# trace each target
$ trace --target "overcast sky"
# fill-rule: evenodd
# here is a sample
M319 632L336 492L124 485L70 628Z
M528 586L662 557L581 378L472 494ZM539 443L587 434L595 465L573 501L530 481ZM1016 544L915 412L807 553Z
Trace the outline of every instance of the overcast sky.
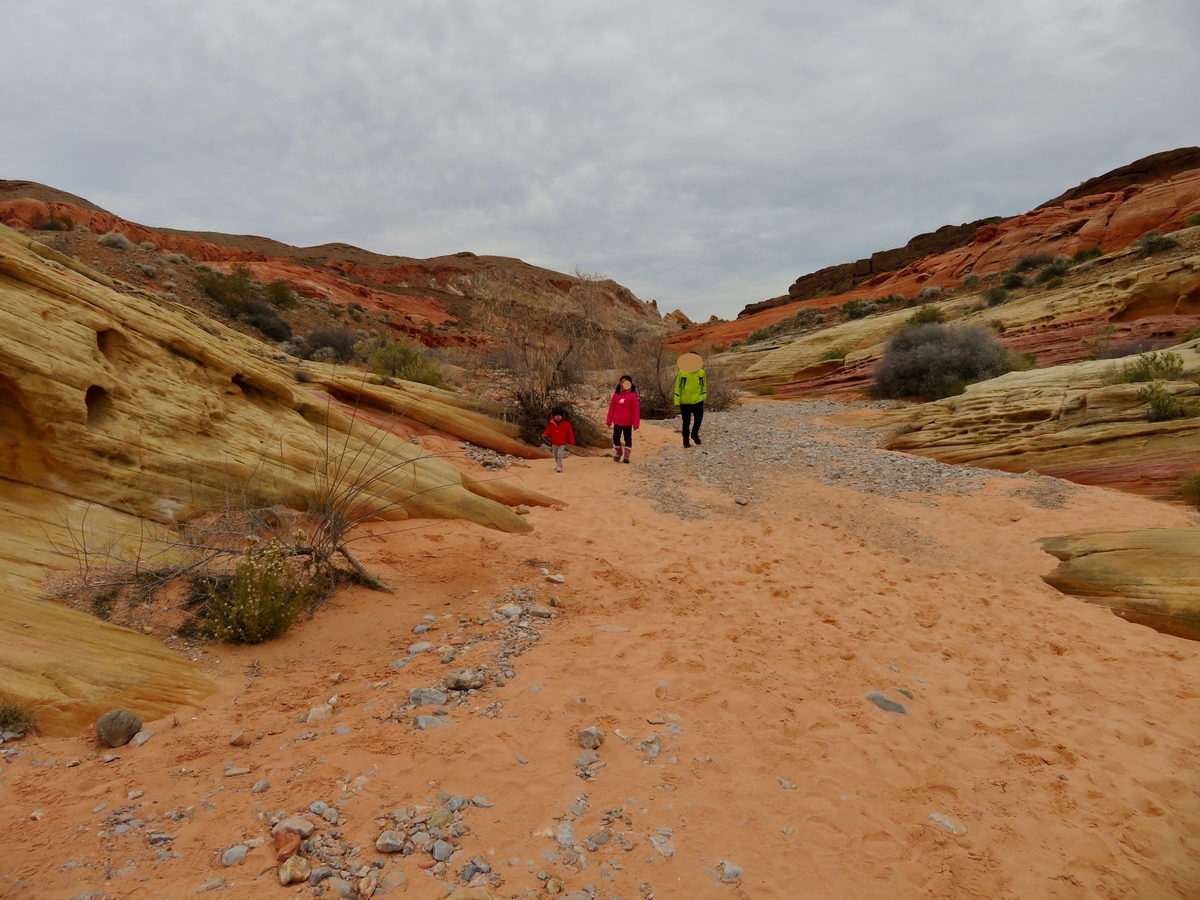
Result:
M376 251L422 257L465 250L515 256L549 267L604 272L667 310L681 306L692 318L734 315L745 304L781 294L799 274L902 244L916 233L989 215L1019 213L1094 175L1153 152L1200 143L1200 6L1199 0L792 0L788 2L501 0L490 2L376 0L0 1L0 178L32 179L79 194L124 217L150 225L260 234L301 245L343 240Z

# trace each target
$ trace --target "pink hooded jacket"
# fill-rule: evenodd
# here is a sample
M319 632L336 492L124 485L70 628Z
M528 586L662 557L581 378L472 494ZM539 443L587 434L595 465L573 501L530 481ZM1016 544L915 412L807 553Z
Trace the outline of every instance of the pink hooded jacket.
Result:
M631 426L635 428L639 427L641 418L640 407L640 399L636 391L616 392L612 396L606 420L607 425Z

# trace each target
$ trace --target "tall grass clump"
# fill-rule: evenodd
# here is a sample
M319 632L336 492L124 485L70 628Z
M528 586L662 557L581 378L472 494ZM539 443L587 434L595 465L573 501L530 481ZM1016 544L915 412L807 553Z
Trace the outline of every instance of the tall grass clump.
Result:
M1002 287L1007 290L1013 290L1025 288L1027 284L1026 278L1018 272L1011 271L1006 273L1002 281Z
M982 293L982 298L988 307L993 307L1007 302L1008 298L1007 290L1000 286L992 286Z
M1184 501L1196 507L1200 507L1200 472L1196 472L1185 476L1181 483L1180 492Z
M934 306L924 306L912 315L905 321L908 326L940 323L944 321L944 316L941 310Z
M0 732L16 733L21 734L32 730L35 725L35 718L32 704L6 692L0 692Z
M1099 257L1103 255L1103 251L1099 246L1077 250L1071 257L1072 263L1079 264Z
M113 249L124 251L128 251L134 249L134 244L127 236L120 232L114 231L110 231L100 236L97 240L100 245Z
M374 337L358 343L354 347L355 354L366 361L369 369L377 374L438 387L446 384L445 372L439 360L435 358L421 345L411 341Z
M1184 364L1183 358L1179 354L1169 351L1153 351L1140 354L1135 360L1127 363L1114 373L1114 377L1109 380L1113 383L1135 383L1177 380L1183 372Z
M996 377L1010 370L1011 366L1006 349L981 327L952 327L941 324L931 323L908 327L892 338L875 370L874 392L879 396L891 398L915 398L927 401L940 399L961 393L968 384Z
M304 582L289 556L289 550L282 542L273 541L260 549L252 539L229 581L212 579L209 583L209 597L205 610L205 629L212 637L225 642L241 644L256 644L281 636L306 609L315 594L312 587Z

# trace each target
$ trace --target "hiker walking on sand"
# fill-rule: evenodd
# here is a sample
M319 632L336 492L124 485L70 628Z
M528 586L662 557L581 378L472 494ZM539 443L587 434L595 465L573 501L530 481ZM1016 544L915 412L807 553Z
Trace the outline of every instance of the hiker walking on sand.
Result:
M629 464L632 446L632 432L640 427L641 416L639 395L631 377L623 374L610 401L606 424L613 427L614 461ZM622 449L622 438L625 442Z
M682 418L682 436L684 448L690 448L692 442L701 446L700 429L704 413L704 402L708 395L706 375L701 357L694 353L687 353L679 357L677 364L679 370L676 377L673 396L674 404L680 407Z
M552 411L550 420L541 437L548 439L552 447L556 466L555 471L560 474L563 470L563 461L567 445L575 445L576 441L572 426L567 417L565 409L561 407L555 407Z

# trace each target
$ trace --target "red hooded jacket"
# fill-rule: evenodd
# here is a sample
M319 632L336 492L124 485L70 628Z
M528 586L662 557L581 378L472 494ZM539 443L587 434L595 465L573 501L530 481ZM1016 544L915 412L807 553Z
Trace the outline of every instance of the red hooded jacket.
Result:
M612 396L606 420L607 425L631 426L635 428L639 427L641 418L640 409L640 399L636 391L616 391Z
M576 444L575 436L570 422L565 417L560 424L551 419L541 437L547 438L552 446L569 445Z

